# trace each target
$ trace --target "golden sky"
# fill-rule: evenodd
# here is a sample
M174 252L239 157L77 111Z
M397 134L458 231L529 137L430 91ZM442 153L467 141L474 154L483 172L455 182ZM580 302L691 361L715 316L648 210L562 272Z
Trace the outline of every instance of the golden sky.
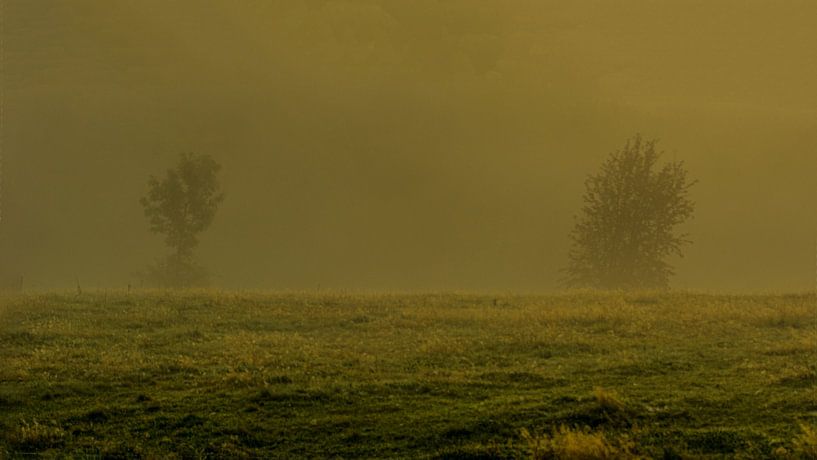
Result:
M221 161L226 198L212 228L203 235L199 254L222 286L265 288L460 289L542 291L555 288L567 255L568 233L581 203L584 178L635 133L658 139L667 160L683 160L695 180L696 218L684 227L694 242L677 266L676 288L804 290L815 287L817 135L817 3L810 1L594 1L380 0L268 1L50 0L4 3L3 217L0 229L3 277L24 276L29 287L69 287L78 279L89 287L122 286L133 281L133 273L163 254L162 238L149 233L137 199L145 193L148 174L162 174L182 151L207 153Z

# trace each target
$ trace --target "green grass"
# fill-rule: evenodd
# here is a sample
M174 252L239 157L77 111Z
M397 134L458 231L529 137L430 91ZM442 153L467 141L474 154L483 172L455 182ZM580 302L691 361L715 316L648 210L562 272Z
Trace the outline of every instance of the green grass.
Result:
M619 452L611 457L694 458L814 458L817 445L817 299L814 295L737 296L678 293L578 293L531 297L458 294L385 294L245 293L210 291L177 293L168 292L55 294L34 294L5 298L0 304L0 458L38 451L46 457L99 458L288 458L313 457L550 458L602 458L598 452Z

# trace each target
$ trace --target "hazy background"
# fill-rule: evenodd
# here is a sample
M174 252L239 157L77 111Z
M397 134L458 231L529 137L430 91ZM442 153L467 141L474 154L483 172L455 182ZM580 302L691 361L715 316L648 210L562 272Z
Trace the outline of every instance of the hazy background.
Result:
M685 227L695 242L677 264L676 287L703 289L809 289L815 284L817 133L817 3L810 1L515 1L501 0L151 1L5 1L3 16L3 219L0 223L0 270L5 280L24 275L26 288L71 287L77 278L86 287L122 287L135 280L133 273L164 253L162 237L149 234L138 200L145 192L148 174L163 174L183 151L211 154L222 163L226 198L212 228L203 235L199 255L223 287L306 288L546 290L556 287L586 175L635 132L659 139L668 159L683 159L699 184L693 189L697 217Z

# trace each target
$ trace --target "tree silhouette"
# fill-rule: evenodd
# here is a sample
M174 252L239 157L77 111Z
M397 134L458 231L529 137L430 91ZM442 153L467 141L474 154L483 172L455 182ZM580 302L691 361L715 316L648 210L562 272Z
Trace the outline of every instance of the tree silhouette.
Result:
M685 234L676 234L675 227L693 216L694 203L688 199L688 191L695 182L689 180L682 161L671 162L659 167L658 162L661 155L655 148L656 140L644 141L637 134L620 150L613 153L604 161L598 173L587 178L582 207L570 236L572 244L565 280L567 286L609 289L664 288L669 287L669 278L675 273L665 259L671 255L682 256L682 247L690 242Z
M175 167L168 170L164 178L160 180L152 175L148 180L148 194L140 200L152 232L165 235L165 242L173 251L165 260L150 268L146 276L148 280L165 286L184 287L206 283L206 271L195 263L194 250L198 244L198 234L208 228L214 219L217 208L224 198L217 175L221 167L211 156L183 153Z

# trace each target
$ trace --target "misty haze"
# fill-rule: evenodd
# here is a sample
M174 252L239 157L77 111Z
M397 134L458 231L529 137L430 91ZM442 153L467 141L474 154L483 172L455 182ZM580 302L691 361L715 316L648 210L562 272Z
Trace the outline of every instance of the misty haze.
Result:
M669 158L683 159L700 183L692 192L698 212L687 225L695 243L677 264L675 286L698 289L806 290L814 286L815 205L817 62L812 55L814 9L795 2L779 8L756 2L719 1L709 5L587 2L411 2L346 1L253 3L4 1L3 227L0 240L5 278L23 276L30 288L73 287L76 279L95 287L122 287L134 281L133 272L162 254L161 243L149 235L137 200L144 194L146 177L170 167L182 151L213 155L223 164L223 185L229 196L201 246L202 259L215 269L219 286L245 288L480 289L541 291L556 288L585 177L636 131L657 139Z
M817 458L817 69L817 4L795 0L629 1L418 0L210 1L0 0L0 459L33 455L49 458Z

